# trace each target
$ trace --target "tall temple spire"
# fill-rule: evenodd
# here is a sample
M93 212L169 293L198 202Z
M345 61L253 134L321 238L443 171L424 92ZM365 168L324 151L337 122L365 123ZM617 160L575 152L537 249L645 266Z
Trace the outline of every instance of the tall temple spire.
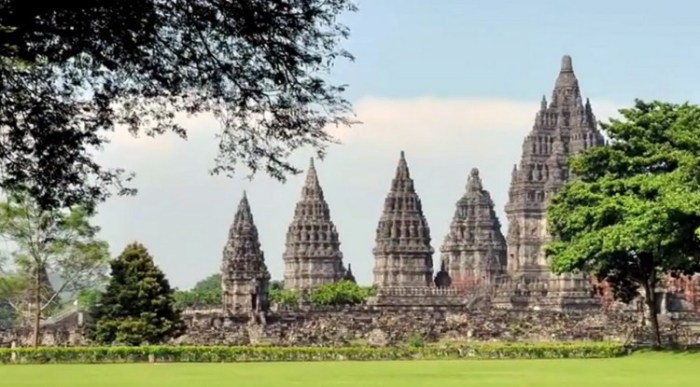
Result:
M353 275L351 264L348 264L347 270L345 272L343 276L343 280L348 281L355 283L356 283L356 280L354 274Z
M461 286L474 286L491 283L499 276L505 274L506 258L506 242L501 230L501 226L494 209L494 205L489 192L484 189L478 169L474 168L469 175L465 192L456 204L456 209L447 235L440 250L442 261L453 284Z
M224 309L229 312L240 313L259 310L267 306L267 284L271 278L266 266L263 252L260 247L259 236L245 191L235 214L233 223L230 228L227 242L224 248L221 268L222 274L222 288Z
M536 119L532 129L523 142L523 152L518 168L513 170L508 202L506 206L506 215L508 219L508 270L529 277L549 278L549 270L542 247L550 240L546 230L546 209L549 198L565 184L569 176L566 164L568 157L587 147L603 145L602 135L598 129L588 102L584 105L570 55L564 55L561 61L561 67L553 89L551 101L545 110L537 113L538 117L547 116L546 120Z
M287 232L286 247L283 257L285 264L284 279L286 288L301 290L340 280L344 273L338 233L330 217L329 207L324 198L313 159L311 159L301 197L296 206L294 216Z
M430 286L432 282L433 264L430 231L423 213L420 199L415 191L403 150L402 150L390 191L385 200L383 212L378 225L373 253L375 258L374 271L374 284L383 287L399 287Z

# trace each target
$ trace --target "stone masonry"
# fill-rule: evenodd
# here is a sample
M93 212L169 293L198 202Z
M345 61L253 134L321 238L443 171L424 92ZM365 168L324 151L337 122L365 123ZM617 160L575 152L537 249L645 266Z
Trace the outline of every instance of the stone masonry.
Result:
M501 230L501 226L494 210L494 204L488 191L484 190L478 169L474 168L470 173L464 195L456 202L456 210L447 235L440 250L442 255L442 262L451 280L452 285L467 287L474 286L488 286L497 278L505 274L506 262L506 242Z
M599 130L589 101L583 102L578 82L573 70L571 58L564 55L549 105L544 96L532 129L523 142L521 162L513 168L508 201L505 210L509 225L507 237L508 253L508 270L511 275L527 282L542 281L553 284L557 287L576 288L584 285L586 281L579 278L565 278L553 281L542 247L551 239L546 229L546 216L547 200L569 180L569 172L566 166L567 158L586 148L604 145L604 138Z
M346 346L350 345L403 346L411 336L420 335L426 342L513 341L523 341L527 342L584 340L599 341L626 341L639 324L638 317L631 314L609 313L567 313L546 311L538 312L494 311L467 311L462 308L368 307L286 311L270 313L264 326L250 326L245 317L220 315L217 311L188 313L184 316L188 329L187 334L176 340L176 344L197 345L263 345L286 346Z
M239 205L229 232L228 240L224 249L221 268L222 276L222 293L224 310L230 313L243 313L264 310L267 303L267 290L270 277L260 245L257 229L255 225L247 197L244 193Z
M264 324L252 324L251 316L230 314L217 310L185 311L182 316L187 327L186 333L171 343L177 345L263 345L286 346L337 346L360 345L383 346L403 346L414 335L421 335L426 342L457 343L493 341L526 342L585 340L598 341L628 341L640 323L638 315L627 313L531 311L467 310L462 307L423 308L419 307L383 307L361 306L344 308L325 308L272 312L268 313ZM70 326L45 327L42 332L42 346L84 346L92 344L85 338L83 327L74 324ZM31 346L31 329L0 330L0 347L9 347L13 341L20 347ZM698 342L697 333L685 341ZM674 328L682 333L683 327Z
M335 282L343 278L345 271L342 260L343 256L340 250L340 243L337 230L330 217L330 211L319 182L313 159L311 159L305 182L300 199L296 206L293 219L288 229L286 241L286 248L283 258L285 264L284 277L285 288L293 290L305 290L316 286Z
M421 202L415 190L410 174L403 150L400 155L400 159L388 194L385 200L383 212L377 227L374 253L374 284L379 287L396 287L429 286L433 283L433 266L430 230L422 210Z

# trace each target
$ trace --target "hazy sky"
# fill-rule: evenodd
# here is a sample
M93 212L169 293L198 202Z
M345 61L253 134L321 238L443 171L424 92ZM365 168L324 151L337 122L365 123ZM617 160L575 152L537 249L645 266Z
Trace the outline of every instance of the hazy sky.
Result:
M348 94L363 125L335 132L344 144L331 147L327 159L317 163L317 171L339 233L346 264L350 263L359 282L370 283L375 230L401 150L405 152L431 231L435 251L439 250L471 167L479 167L485 187L491 192L506 233L503 211L512 165L518 161L523 138L530 130L542 95L550 95L563 54L570 54L585 98L590 97L595 114L602 120L639 98L697 102L700 95L700 59L698 7L695 1L565 1L367 0L359 1L360 11L345 18L353 34L345 46L358 58L354 63L340 63L333 78L350 85ZM124 167L136 173L137 197L114 198L102 206L97 221L116 256L128 242L142 241L175 286L186 287L219 270L221 255L229 227L243 190L247 191L272 278L282 278L285 235L305 176L292 176L285 185L259 174L252 182L242 176L232 180L208 175L217 149L213 135L219 126L211 118L203 116L187 119L191 139L184 141L172 136L133 139L122 132L100 157L107 165ZM294 159L304 169L311 153L298 153Z

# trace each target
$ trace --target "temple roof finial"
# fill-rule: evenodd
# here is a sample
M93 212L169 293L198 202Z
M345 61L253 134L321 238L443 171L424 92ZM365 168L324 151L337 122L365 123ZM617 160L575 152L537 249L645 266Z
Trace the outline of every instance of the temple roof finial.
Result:
M467 192L480 192L483 188L481 179L479 176L479 172L478 168L471 168L470 175L467 182Z
M247 197L246 192L244 191L241 199L238 206L236 213L234 217L234 223L238 224L247 223L253 223L253 218L249 203Z
M569 55L565 55L562 57L561 68L560 72L573 72L572 59Z
M400 158L399 163L397 167L396 174L396 178L399 179L406 179L410 178L410 175L407 164L404 151L402 150L400 153Z
M302 196L314 196L318 195L323 198L323 192L320 186L316 169L315 170L314 158L311 158L309 167L307 171L307 174L304 186L302 192Z

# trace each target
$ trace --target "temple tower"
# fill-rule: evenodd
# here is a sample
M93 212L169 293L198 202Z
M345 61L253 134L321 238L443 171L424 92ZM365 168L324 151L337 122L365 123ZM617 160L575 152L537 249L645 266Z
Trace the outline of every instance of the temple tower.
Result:
M260 245L257 229L254 222L247 197L244 191L243 197L240 202L231 227L230 227L228 239L223 251L223 258L221 267L223 303L224 310L230 313L242 313L257 312L267 308L267 287L270 277Z
M345 271L343 265L338 233L330 217L329 207L324 198L324 194L319 182L313 159L310 164L302 191L301 198L296 206L293 219L288 229L286 240L286 249L283 255L285 266L284 274L285 288L299 290L307 289L320 285L335 282L343 278Z
M380 287L399 287L432 286L432 280L433 267L432 255L434 251L430 244L431 240L429 227L423 213L420 199L415 191L403 151L402 151L394 179L392 181L390 190L385 200L383 212L376 231L375 247L373 251L375 259L374 270L374 284Z
M449 232L445 238L441 250L442 263L450 277L453 285L462 286L476 286L490 284L498 277L505 274L506 264L506 242L501 230L501 224L494 210L494 204L488 191L484 190L478 169L474 168L469 174L465 194L456 202L456 210L451 223Z
M604 138L599 130L589 101L582 101L579 85L569 56L563 56L561 64L561 68L549 103L543 98L532 129L523 142L520 164L513 167L508 201L505 210L509 225L507 237L508 253L508 271L528 281L550 278L550 271L542 248L551 239L546 229L546 209L549 198L562 187L569 178L566 162L570 156L590 147L604 145Z

